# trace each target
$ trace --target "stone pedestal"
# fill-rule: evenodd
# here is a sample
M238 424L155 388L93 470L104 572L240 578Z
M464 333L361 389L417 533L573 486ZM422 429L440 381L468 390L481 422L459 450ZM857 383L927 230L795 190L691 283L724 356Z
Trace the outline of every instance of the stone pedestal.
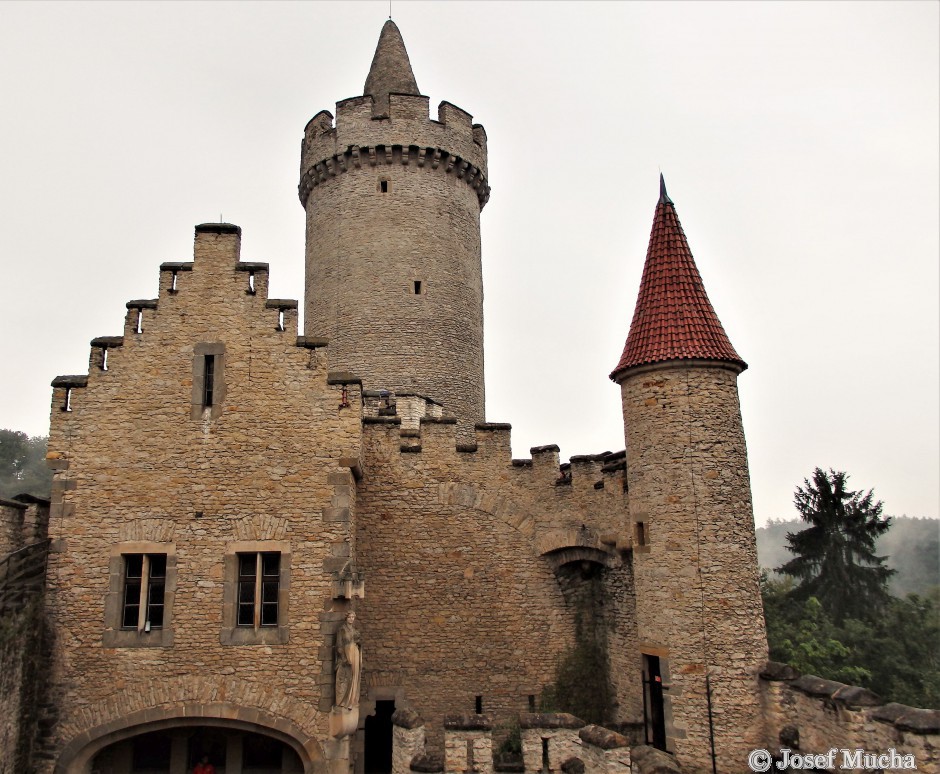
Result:
M338 739L345 738L355 733L358 727L359 715L359 711L358 706L351 709L335 707L331 710L330 717L330 735Z

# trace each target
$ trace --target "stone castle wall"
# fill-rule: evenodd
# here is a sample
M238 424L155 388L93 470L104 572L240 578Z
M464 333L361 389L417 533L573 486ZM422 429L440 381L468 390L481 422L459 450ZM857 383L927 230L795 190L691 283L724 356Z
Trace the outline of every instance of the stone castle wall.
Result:
M17 774L30 769L30 760L45 752L43 730L51 709L46 690L46 662L50 642L45 624L43 597L47 556L46 528L48 521L48 501L26 495L13 500L0 500L0 643L0 774Z
M196 228L195 262L161 266L159 299L129 302L124 335L93 341L88 377L61 377L55 381L48 455L55 470L50 532L49 609L59 629L52 674L61 716L54 735L62 759L75 761L135 723L195 714L233 718L249 715L258 725L289 728L310 759L318 756L332 697L332 634L347 602L333 599L334 581L354 550L354 470L358 469L361 404L358 384L328 374L324 348L296 336L296 302L267 299L267 265L239 263L240 229L214 224ZM126 553L167 554L166 618L163 628L140 632L120 627L122 555ZM237 552L281 553L280 625L243 631L233 625ZM212 407L201 406L204 353L215 353L215 394Z
M842 751L847 750L851 754L858 750L877 755L889 755L892 750L901 758L901 765L879 767L854 765L855 768L882 768L886 771L910 770L903 758L911 755L917 770L929 774L940 772L940 710L915 708L895 703L883 703L879 697L865 689L809 675L801 675L787 665L771 662L762 670L760 683L763 713L767 723L766 749L779 758L784 747L799 755L833 755L831 768L853 768Z
M482 286L480 212L487 195L485 134L480 127L474 128L467 113L444 102L437 122L429 120L427 97L391 95L390 118L372 119L372 97L353 98L338 104L335 129L329 113L319 113L306 127L302 158L301 198L307 212L305 333L329 339L332 366L361 377L366 388L418 393L443 404L448 414L459 418L463 435L472 439L472 424L484 419Z
M756 675L766 659L766 641L758 581L756 552L745 443L740 417L735 371L712 364L672 365L629 374L621 381L627 446L627 471L634 530L643 534L646 545L634 546L637 623L641 651L662 658L668 744L685 764L711 769L710 735L706 675L712 691L712 719L719 772L740 771L763 734Z
M484 712L493 719L497 736L504 736L514 717L530 709L553 680L558 659L574 644L576 619L596 617L609 629L608 641L619 690L618 720L634 722L642 717L628 558L619 550L628 547L626 500L621 469L602 472L599 460L573 462L569 475L559 470L557 446L534 449L532 460L511 460L508 425L478 425L474 445L458 444L454 423L424 418L417 433L402 430L399 418L366 418L363 433L363 478L359 485L357 539L359 565L368 579L369 592L360 604L366 685L362 715L370 714L370 702L395 698L397 707L413 708L429 721L429 746L440 750L443 717L451 712L474 712L478 695ZM599 574L605 602L616 610L586 610L564 592L561 570L570 567Z

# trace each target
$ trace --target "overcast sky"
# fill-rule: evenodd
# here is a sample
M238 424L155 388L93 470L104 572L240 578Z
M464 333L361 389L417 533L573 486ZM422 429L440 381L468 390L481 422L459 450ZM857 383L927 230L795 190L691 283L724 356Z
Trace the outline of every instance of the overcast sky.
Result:
M488 130L492 197L482 213L488 420L512 423L514 456L526 457L530 446L559 443L563 457L624 448L618 389L609 379L629 331L662 170L710 297L736 349L751 366L739 379L757 520L793 516L792 492L816 466L846 470L857 488L874 487L889 514L937 517L939 488L938 339L940 6L937 2L434 3L393 1L421 93L464 107ZM222 218L243 227L243 260L271 262L271 297L302 297L304 214L296 194L302 127L318 111L361 91L389 3L0 2L0 201L3 280L0 284L0 426L45 435L53 376L87 372L90 339L121 333L126 300L156 297L160 262L191 260L193 225Z

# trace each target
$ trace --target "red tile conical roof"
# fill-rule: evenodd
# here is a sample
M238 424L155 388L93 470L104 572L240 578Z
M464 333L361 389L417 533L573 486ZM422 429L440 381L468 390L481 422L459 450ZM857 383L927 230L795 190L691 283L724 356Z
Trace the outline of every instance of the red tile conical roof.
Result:
M660 197L656 210L636 307L622 356L610 378L616 381L630 368L675 360L712 360L736 364L743 371L747 366L734 349L708 298L673 203L666 193L664 179L660 175Z

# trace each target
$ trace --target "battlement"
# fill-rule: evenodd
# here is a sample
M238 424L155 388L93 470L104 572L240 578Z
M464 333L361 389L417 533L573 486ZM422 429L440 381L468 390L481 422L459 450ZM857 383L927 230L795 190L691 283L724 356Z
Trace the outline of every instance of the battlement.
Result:
M598 454L573 456L569 462L560 463L558 445L547 445L530 448L530 459L515 459L511 457L511 425L500 423L476 423L473 443L458 438L456 419L440 415L441 406L421 396L397 395L389 391L364 391L363 396L363 431L382 443L386 455L391 453L433 455L437 460L470 463L483 458L492 468L491 474L497 478L508 469L519 483L554 488L561 497L571 493L590 495L607 489L613 492L626 491L625 452L603 452ZM436 413L404 416L397 411L403 400L412 399L424 404Z
M312 188L339 174L381 164L411 164L432 171L440 170L463 180L475 190L482 208L489 199L490 188L487 179L487 137L482 125L472 123L472 115L446 101L439 104L437 121L429 118L429 98L418 95L391 94L388 116L373 117L373 98L369 96L353 97L337 103L335 124L330 111L320 111L306 125L302 145L299 193L301 202L305 207Z

